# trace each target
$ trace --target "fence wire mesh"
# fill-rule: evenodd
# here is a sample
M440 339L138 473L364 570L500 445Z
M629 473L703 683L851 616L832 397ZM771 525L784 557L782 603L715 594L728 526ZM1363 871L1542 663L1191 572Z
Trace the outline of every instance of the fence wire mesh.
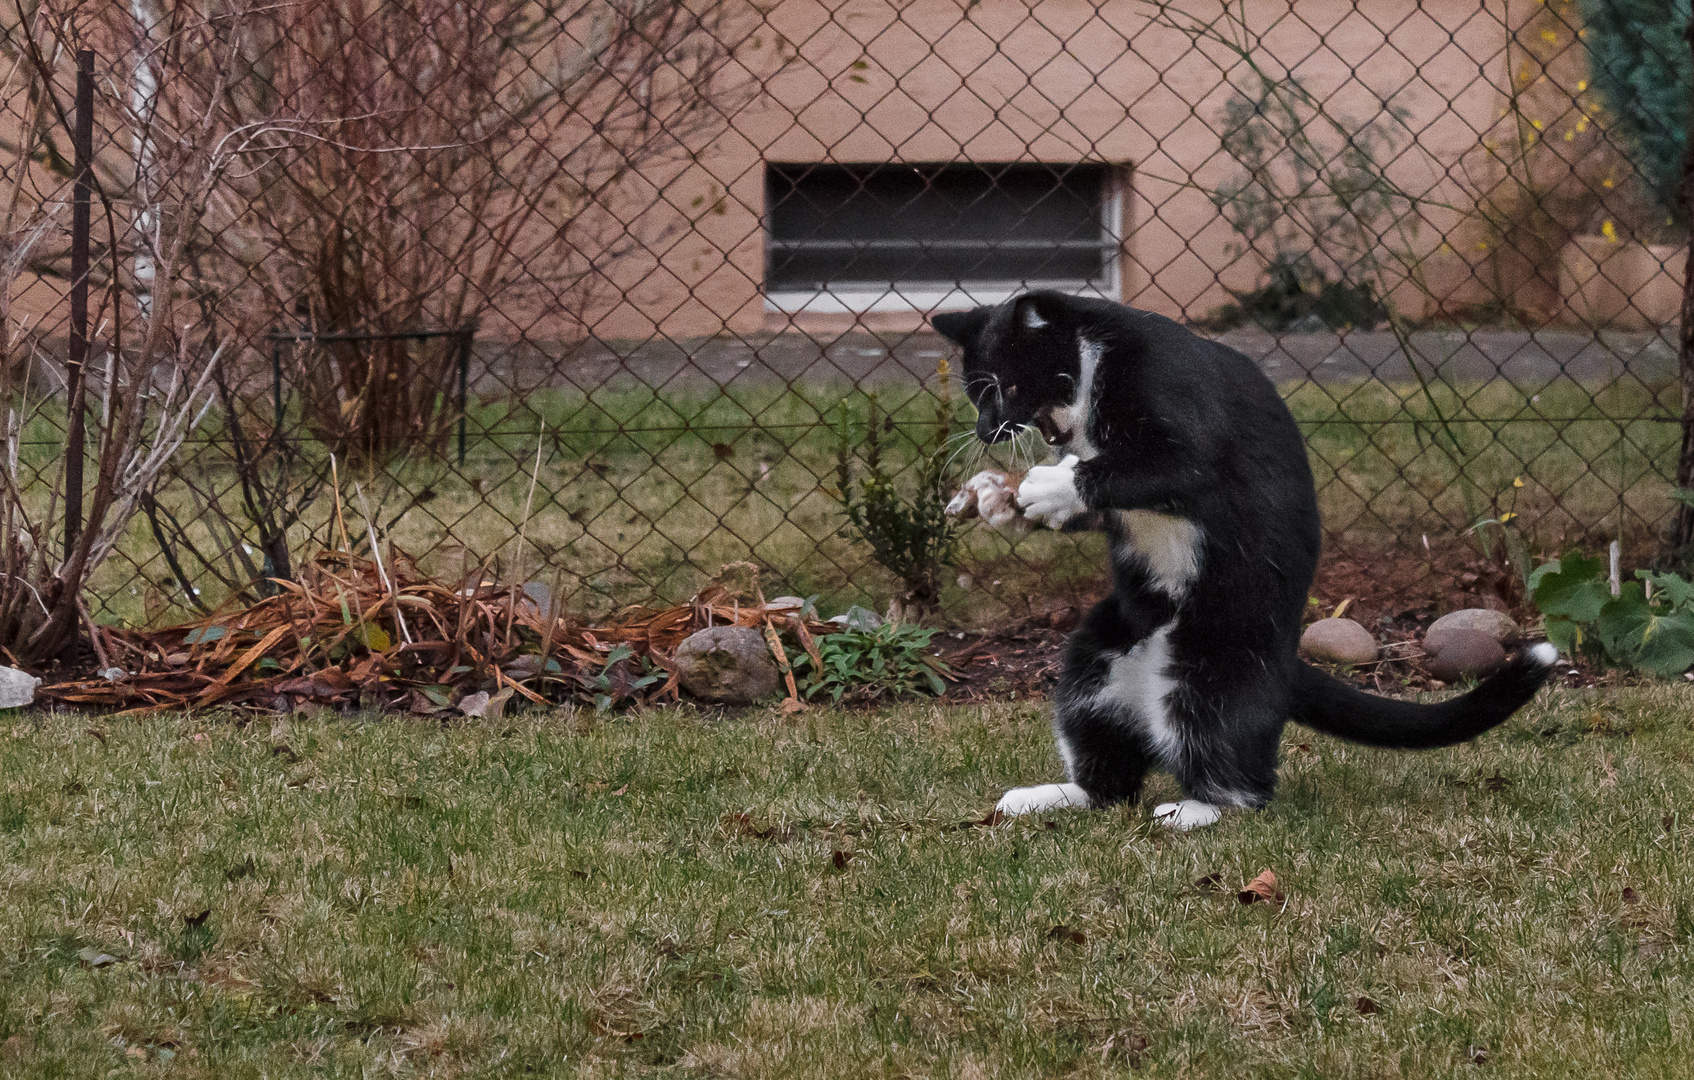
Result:
M840 457L862 462L870 436L899 485L937 448L954 480L993 457L942 435L969 411L925 316L1043 286L1108 297L1179 319L1248 353L1279 384L1307 434L1330 548L1429 573L1453 553L1494 562L1502 521L1540 551L1619 538L1632 562L1668 557L1687 537L1675 494L1688 382L1677 353L1687 227L1674 207L1687 100L1653 101L1656 87L1690 84L1680 30L1644 32L1605 0L1472 5L1442 0L1264 5L1116 0L413 0L301 0L295 3L36 0L6 14L1 126L9 581L64 549L76 51L94 52L86 492L90 612L102 621L161 622L260 594L315 549L392 542L444 577L478 571L540 583L561 606L592 616L629 604L684 599L728 562L755 561L769 593L819 594L825 610L887 602L899 585L843 524ZM1099 583L1099 538L971 528L943 584L942 610L960 623L1023 617Z

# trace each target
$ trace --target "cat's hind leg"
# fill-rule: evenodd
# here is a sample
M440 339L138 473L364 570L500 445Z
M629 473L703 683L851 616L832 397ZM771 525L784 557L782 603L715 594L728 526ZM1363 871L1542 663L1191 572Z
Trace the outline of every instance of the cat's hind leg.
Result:
M1262 809L1273 795L1277 778L1277 753L1282 723L1274 708L1254 705L1203 709L1208 715L1228 717L1228 731L1203 729L1197 716L1179 716L1176 721L1185 735L1185 745L1171 764L1186 797L1178 802L1160 804L1153 811L1154 820L1180 831L1207 826L1220 820L1224 808Z
M1054 730L1057 746L1070 781L1010 789L1002 798L997 808L1001 814L1015 815L1069 807L1096 808L1138 800L1151 760L1144 740L1115 709L1087 701L1061 696L1055 707Z
M1139 799L1145 774L1154 760L1143 725L1137 721L1132 704L1109 692L1114 675L1114 663L1127 655L1157 627L1164 609L1141 598L1113 596L1092 607L1070 642L1060 683L1054 696L1053 731L1069 782L1011 789L1001 800L998 809L1003 814L1031 813L1064 807L1100 807Z

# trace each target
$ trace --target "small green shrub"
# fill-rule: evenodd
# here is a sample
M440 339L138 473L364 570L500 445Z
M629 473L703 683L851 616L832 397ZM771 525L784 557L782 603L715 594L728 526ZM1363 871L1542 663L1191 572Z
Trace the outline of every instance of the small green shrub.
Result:
M809 656L801 650L794 661L794 673L804 696L810 699L824 694L837 704L846 696L869 700L889 699L909 695L932 694L939 697L946 691L942 676L950 673L947 665L928 649L936 630L889 622L874 628L851 628L819 638L817 642L822 669L818 671Z
M1339 330L1376 327L1387 320L1388 314L1369 282L1355 283L1328 279L1308 256L1284 253L1276 255L1266 268L1268 283L1252 291L1231 291L1237 302L1216 308L1200 322L1205 328L1222 331L1252 324L1273 332Z
M938 606L943 573L957 562L959 545L958 522L944 513L957 484L948 462L948 445L952 430L952 404L947 389L947 372L944 361L932 435L922 443L908 494L902 494L899 473L891 472L884 463L883 439L894 431L893 419L882 414L876 394L870 394L868 421L860 448L863 466L862 479L855 476L850 422L844 407L838 421L837 496L853 533L870 546L874 560L901 581L903 592L891 611L899 618L918 617Z
M1677 575L1638 569L1635 581L1623 582L1618 596L1613 597L1602 559L1571 552L1537 568L1529 577L1531 595L1543 618L1548 639L1568 654L1579 654L1609 666L1627 667L1667 677L1677 675L1694 666L1694 585Z

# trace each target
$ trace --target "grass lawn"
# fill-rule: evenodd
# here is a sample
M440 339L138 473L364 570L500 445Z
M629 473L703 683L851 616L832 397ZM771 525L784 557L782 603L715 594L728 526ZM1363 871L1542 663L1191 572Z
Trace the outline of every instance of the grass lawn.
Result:
M1151 829L1144 807L973 826L1005 786L1057 776L1041 704L714 715L679 708L618 717L543 712L450 728L408 720L312 718L244 725L216 715L126 721L70 716L12 716L0 730L0 1075L37 1077L552 1076L943 1077L1144 1075L1178 1077L1686 1077L1694 1056L1694 813L1694 686L1555 691L1474 746L1415 755L1367 751L1290 728L1280 793L1271 809L1183 837ZM1286 903L1241 905L1234 892L1267 867L1278 874Z
M631 602L684 602L727 562L750 559L767 568L766 594L819 595L830 614L856 603L883 608L896 583L848 536L834 496L840 417L846 411L851 445L863 444L869 398L837 383L735 386L721 393L604 387L587 394L540 390L522 400L494 399L474 407L466 464L418 453L378 468L342 463L345 512L355 536L364 528L356 481L392 540L418 557L425 572L452 578L495 556L492 573L556 583L571 610L598 618ZM1416 550L1425 534L1436 549L1471 544L1460 533L1479 519L1510 511L1533 550L1556 552L1577 541L1598 548L1622 533L1628 558L1656 548L1668 512L1680 431L1653 418L1680 411L1680 389L1674 380L1587 385L1563 378L1520 388L1504 380L1456 387L1369 382L1291 383L1282 388L1306 436L1328 538L1340 548ZM965 530L961 565L971 584L946 576L942 608L958 625L977 626L1030 615L1047 598L1083 596L1096 587L1104 553L1097 539L1037 531L1020 537L973 525ZM159 623L194 617L182 591L173 584L146 519L138 515L90 588L93 612L102 622ZM180 466L199 486L220 492L223 515L212 512L180 482L164 485L158 497L205 551L226 551L235 540L214 524L223 516L252 544L233 471L211 423ZM896 421L883 440L886 461L908 468L934 437L937 399L914 382L883 387L878 407ZM968 434L974 414L953 384L959 470L1015 462L1017 450L980 448ZM328 493L309 507L290 535L296 559L337 544ZM44 419L27 448L30 467L52 472L63 442ZM184 553L185 572L214 607L225 595L217 581ZM293 482L328 468L323 447L315 447ZM524 566L512 566L519 523L527 523ZM1021 466L1048 452L1032 438L1022 448Z

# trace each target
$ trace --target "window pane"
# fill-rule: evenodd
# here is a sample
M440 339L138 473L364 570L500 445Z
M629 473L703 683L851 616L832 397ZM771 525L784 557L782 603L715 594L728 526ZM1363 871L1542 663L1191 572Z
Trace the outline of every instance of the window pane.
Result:
M834 285L1048 281L1085 282L1105 276L1109 254L1103 240L1103 201L1108 192L1109 167L1101 164L770 164L766 173L769 231L766 289L821 290Z

